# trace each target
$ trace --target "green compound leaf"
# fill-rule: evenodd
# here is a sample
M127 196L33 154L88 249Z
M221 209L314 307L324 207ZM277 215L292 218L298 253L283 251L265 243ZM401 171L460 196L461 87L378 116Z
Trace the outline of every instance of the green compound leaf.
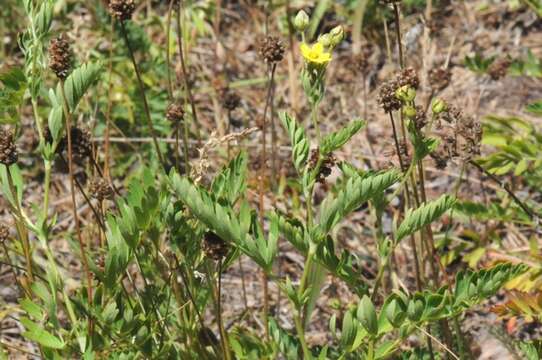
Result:
M505 283L522 274L530 268L524 264L501 263L490 269L485 269L475 272L468 270L460 272L457 276L454 292L453 306L457 310L470 307L487 299L494 295Z
M26 329L27 331L23 332L23 336L32 341L34 341L45 347L55 349L61 349L65 347L65 343L60 339L43 329L42 325L39 325L27 318L22 317L20 320Z
M220 173L214 178L211 188L212 193L218 198L223 198L227 200L229 204L233 206L241 194L245 193L246 185L246 174L248 159L246 151L241 151L235 158L231 160L228 166L224 167Z
M399 180L400 176L396 170L370 175L366 177L357 176L349 178L348 180L339 191L336 196L330 195L324 201L320 209L320 222L319 229L322 235L326 234L342 219L374 196L381 193Z
M399 242L405 237L415 232L436 220L455 204L456 200L453 196L443 195L439 199L425 203L415 210L410 209L405 216L405 218L399 227L396 234L396 241Z
M345 144L360 130L365 126L365 122L361 120L354 120L347 126L336 132L331 133L322 140L322 144L319 152L323 155L326 155L340 148Z
M301 172L307 160L309 153L310 143L307 137L303 128L297 123L295 119L290 117L287 113L281 112L279 115L283 125L287 131L292 145L292 157L294 165L297 171Z
M86 92L95 81L97 81L101 74L102 70L102 65L99 63L87 63L82 65L71 73L65 81L64 88L70 111L73 111ZM58 84L56 92L56 98L60 100L62 97L60 86L60 84Z

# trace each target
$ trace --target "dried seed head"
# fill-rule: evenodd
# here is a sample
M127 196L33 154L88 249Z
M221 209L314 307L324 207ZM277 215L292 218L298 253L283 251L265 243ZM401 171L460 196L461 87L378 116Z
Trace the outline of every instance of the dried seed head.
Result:
M80 162L87 158L91 158L92 152L91 135L89 130L84 128L78 127L71 128L72 153L73 157L76 162ZM59 144L58 151L63 151L68 149L68 140L66 135Z
M50 42L49 53L49 66L58 78L62 80L65 80L69 74L71 69L72 57L70 46L64 34L62 34Z
M89 189L90 196L96 199L100 202L104 200L113 198L114 194L113 190L108 181L102 178L95 178L90 181L88 191Z
M8 166L12 165L17 162L18 154L16 146L14 140L13 132L10 130L5 130L0 128L0 163Z
M9 229L5 224L1 223L0 223L0 243L6 242L8 240L9 236Z
M185 112L183 107L180 103L173 102L168 105L166 112L166 118L173 124L177 124L181 123L184 119Z
M433 151L430 155L434 162L437 169L444 170L447 166L450 159L450 156L448 152L443 149L439 147L437 150Z
M506 58L502 58L504 59L499 59L493 62L489 67L487 71L489 76L494 80L498 80L502 78L507 74L508 68L509 68L511 64L511 60Z
M439 91L445 88L449 85L451 78L451 71L448 69L438 67L430 70L429 75L429 83L433 91Z
M121 21L125 21L131 19L132 15L135 10L135 5L134 0L110 0L109 5L109 10L112 16L116 18Z
M410 67L402 70L397 74L397 77L398 87L402 87L406 85L407 85L416 90L418 89L420 82L417 74L414 68Z
M319 173L317 174L316 181L322 184L325 183L325 179L331 174L333 168L336 164L336 159L332 154L328 154L322 161L320 165ZM320 156L319 149L312 149L308 163L310 168L314 168L317 166Z
M269 64L273 64L279 62L283 59L285 48L281 41L276 37L272 36L268 36L260 40L259 49L259 55L265 62Z
M459 121L456 128L458 136L459 134L462 138L462 141L460 150L462 151L462 157L465 159L471 159L472 157L480 154L480 150L483 131L481 124L472 117L468 117L466 118L462 118L460 122Z
M232 111L239 107L241 100L240 96L235 92L229 89L230 88L224 88L226 89L222 89L221 94L220 92L222 103L223 108L229 111Z
M213 232L209 231L204 235L203 244L203 251L205 252L206 256L216 261L222 260L227 254L229 250L228 244L221 238Z
M391 79L384 82L381 86L379 90L378 102L381 105L385 112L391 112L400 109L402 104L400 100L394 95L398 87L398 83L395 79Z

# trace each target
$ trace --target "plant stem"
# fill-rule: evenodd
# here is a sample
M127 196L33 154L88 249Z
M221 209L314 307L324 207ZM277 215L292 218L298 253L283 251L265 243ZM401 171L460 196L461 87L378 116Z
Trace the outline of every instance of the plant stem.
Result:
M64 87L64 81L60 80L60 85L64 111L68 144L68 165L70 181L70 188L73 214L77 238L79 243L81 254L81 259L84 271L86 273L87 283L87 293L89 306L92 306L93 301L92 282L92 276L90 272L81 231L75 195L75 179L74 175L71 128L71 116ZM92 337L93 322L91 317L89 314L89 327L90 337Z
M401 39L400 18L399 6L397 2L394 2L393 5L395 18L396 26L397 46L398 46L399 60L400 68L403 69L404 67L404 62L402 44Z
M121 21L121 31L125 41L132 63L137 79L141 97L142 98L148 126L158 158L164 170L166 169L166 164L161 153L154 127L151 116L149 106L147 100L144 86L138 66L129 40L125 26L125 22Z
M196 137L198 142L198 146L201 146L201 137L199 128L200 126L198 119L194 98L193 98L191 85L188 79L188 75L184 53L183 47L182 36L182 24L181 20L182 10L182 0L179 0L178 7L176 15L176 21L178 41L179 54L181 65L181 69L185 87L189 103L190 103L192 114L194 120L196 132Z
M312 359L312 354L306 342L304 328L300 313L301 311L299 308L296 315L294 315L294 320L296 329L298 336L298 338L301 344L303 353L303 358L304 360L308 360Z
M173 98L173 89L171 73L171 56L170 51L171 23L171 19L173 10L173 6L176 0L170 0L169 2L167 15L166 26L166 65L167 71L168 91L168 95L170 102Z

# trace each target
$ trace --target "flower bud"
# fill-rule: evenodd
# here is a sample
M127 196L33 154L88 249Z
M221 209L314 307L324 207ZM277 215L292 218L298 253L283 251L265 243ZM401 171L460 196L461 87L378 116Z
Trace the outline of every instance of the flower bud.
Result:
M416 115L416 111L415 107L411 106L407 106L403 107L403 114L405 117L410 119L415 117Z
M340 25L334 28L330 31L331 45L333 47L337 46L344 38L344 32L343 27Z
M447 110L447 106L446 102L441 99L434 99L432 103L432 111L434 115L437 115Z
M318 42L322 44L326 48L331 46L331 38L330 34L326 33L327 34L323 34L318 37Z
M416 96L416 90L408 85L404 85L396 90L395 94L396 98L397 98L403 102L410 102L414 100Z
M302 32L306 29L309 23L309 17L305 11L304 10L300 10L297 14L294 20L294 27L295 27L297 31Z

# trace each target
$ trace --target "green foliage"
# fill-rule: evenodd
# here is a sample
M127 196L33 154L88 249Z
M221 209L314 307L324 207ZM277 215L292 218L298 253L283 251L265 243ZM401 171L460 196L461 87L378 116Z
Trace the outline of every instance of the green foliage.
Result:
M391 171L370 175L366 177L353 177L349 178L336 195L329 195L323 202L320 209L320 221L319 230L321 234L326 234L341 220L364 203L368 201L374 196L383 192L392 185L399 180L399 174L393 170Z
M328 135L322 139L322 144L320 148L320 153L324 156L340 148L350 140L365 124L362 120L355 120L347 126L336 132L332 133Z
M304 129L297 123L295 119L290 117L286 112L280 112L279 116L289 136L292 147L292 157L294 165L297 171L300 172L302 171L306 163L309 153L310 143L306 136Z
M477 53L473 57L466 56L464 61L467 68L474 72L478 74L482 74L486 73L490 65L495 61L495 57L483 58L481 54Z
M454 197L447 195L443 195L439 199L429 202L423 204L418 208L414 210L410 210L405 214L405 218L398 228L396 234L396 241L399 242L407 236L412 234L417 231L430 224L444 214L448 210L452 208L456 200Z
M18 108L22 103L24 94L27 88L27 80L22 69L18 67L11 68L8 68L0 73L0 82L2 86L0 89L0 124L11 123L18 123L20 120L17 115Z

